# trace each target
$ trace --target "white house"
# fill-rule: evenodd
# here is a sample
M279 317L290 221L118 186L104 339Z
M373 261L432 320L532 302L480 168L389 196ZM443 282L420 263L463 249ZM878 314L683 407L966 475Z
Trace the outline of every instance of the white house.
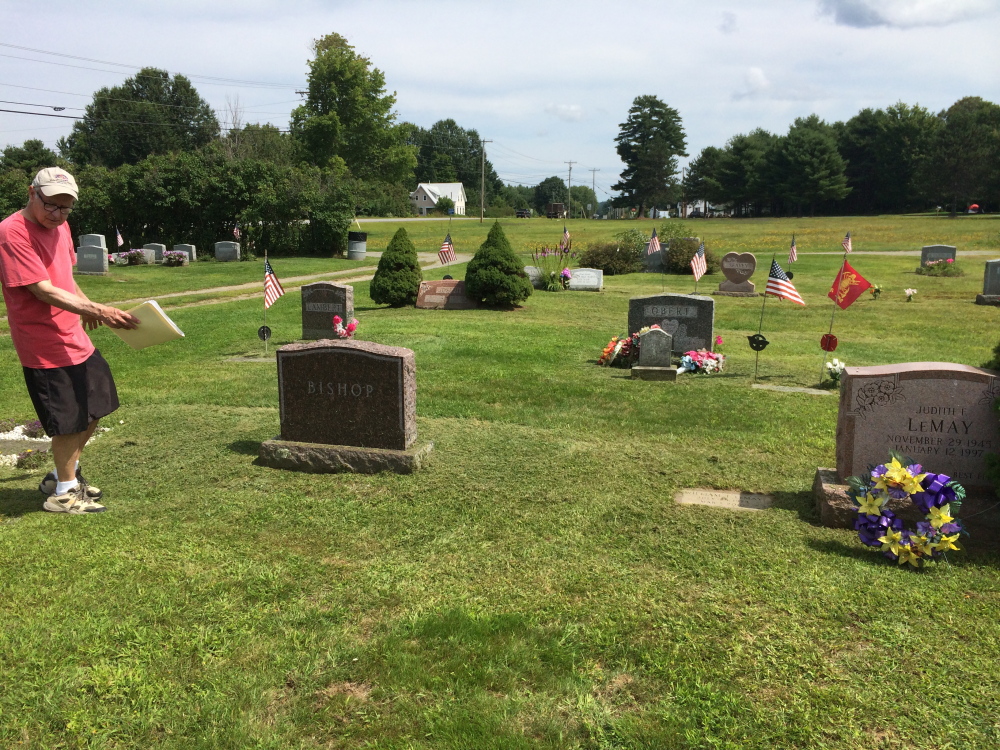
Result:
M438 200L443 197L449 198L454 202L455 210L455 215L466 215L466 194L462 183L420 183L415 191L410 193L410 201L419 215L425 215L436 206Z

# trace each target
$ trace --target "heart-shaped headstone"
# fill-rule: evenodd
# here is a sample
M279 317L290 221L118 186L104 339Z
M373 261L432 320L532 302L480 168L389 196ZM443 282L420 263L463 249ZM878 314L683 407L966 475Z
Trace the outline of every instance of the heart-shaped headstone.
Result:
M721 264L721 268L724 274L729 281L735 284L746 282L754 273L756 266L756 259L754 255L750 253L743 253L729 252L723 258Z

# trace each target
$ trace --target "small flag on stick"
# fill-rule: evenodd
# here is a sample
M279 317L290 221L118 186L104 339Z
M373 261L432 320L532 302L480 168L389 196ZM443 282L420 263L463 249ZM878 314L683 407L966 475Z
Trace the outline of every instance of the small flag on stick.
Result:
M797 261L797 248L795 238L793 234L789 253L788 262L792 263Z
M241 231L239 227L238 223L234 226L233 230L233 234L236 240L239 241L241 236Z
M767 281L765 289L765 294L769 294L780 298L787 299L804 306L805 304L786 274L777 263L776 260L772 260L772 264Z
M457 260L450 234L448 233L438 253L441 264L446 265Z
M285 294L285 293L268 260L265 260L264 288L265 292L264 297L265 305L265 310L269 308L279 298Z
M842 245L846 253L852 253L852 240L849 231L842 242Z
M866 290L871 287L871 283L862 277L845 259L843 266L838 274L828 295L841 309L846 309Z
M118 247L124 246L124 241L119 229L116 226L116 242Z
M707 268L704 243L702 242L699 246L697 251L693 257L690 263L696 282L706 273Z
M570 245L570 234L565 224L564 226L564 231L562 241L563 247L568 249Z
M654 228L651 238L648 243L646 251L647 255L652 255L660 251L660 243Z

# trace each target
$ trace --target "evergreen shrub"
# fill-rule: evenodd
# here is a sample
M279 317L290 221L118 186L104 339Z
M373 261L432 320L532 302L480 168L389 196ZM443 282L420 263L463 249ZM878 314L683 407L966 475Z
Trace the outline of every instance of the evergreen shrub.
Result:
M370 297L378 304L385 304L395 307L415 304L422 279L422 274L415 248L405 229L401 227L395 234L380 258L376 272L370 285Z
M664 257L665 271L669 273L684 274L692 274L690 263L700 245L700 238L671 238ZM706 247L705 253L706 259L706 273L711 274L717 273L720 269L721 265L719 260L711 250Z
M532 292L532 286L523 269L523 264L520 259L514 252L499 223L495 222L486 239L467 266L465 283L467 295L487 305L498 306L516 305L525 300Z

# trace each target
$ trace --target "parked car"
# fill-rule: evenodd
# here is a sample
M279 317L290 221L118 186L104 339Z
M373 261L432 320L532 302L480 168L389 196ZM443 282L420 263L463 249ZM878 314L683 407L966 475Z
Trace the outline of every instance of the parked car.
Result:
M515 211L515 218L531 218L531 209L519 209Z

